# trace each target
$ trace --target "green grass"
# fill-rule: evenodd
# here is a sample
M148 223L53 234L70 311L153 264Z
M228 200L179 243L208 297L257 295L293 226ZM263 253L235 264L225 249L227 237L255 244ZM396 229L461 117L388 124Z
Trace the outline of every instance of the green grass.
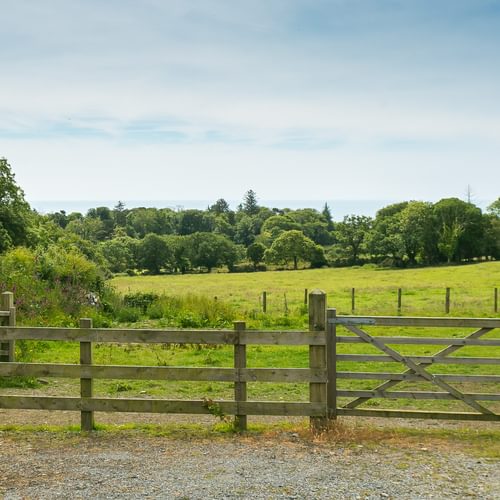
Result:
M261 310L260 297L263 291L267 292L268 315L283 315L285 311L285 293L289 312L301 310L304 300L304 289L323 289L328 295L328 306L337 308L339 314L349 314L351 310L351 288L356 288L356 314L397 314L397 288L403 288L402 315L412 315L439 316L444 315L445 287L451 287L451 314L459 316L493 316L493 287L500 287L500 261L475 264L399 270L386 270L368 266L356 268L337 268L291 271L279 271L233 274L220 273L188 275L143 276L136 277L120 276L111 280L111 285L123 293L140 291L162 293L172 296L183 296L193 293L209 297L215 297L235 307L243 319L252 318Z

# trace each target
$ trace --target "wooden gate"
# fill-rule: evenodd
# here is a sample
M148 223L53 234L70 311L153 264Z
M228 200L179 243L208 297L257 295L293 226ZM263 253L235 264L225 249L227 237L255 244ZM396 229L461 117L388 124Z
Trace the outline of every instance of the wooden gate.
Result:
M335 338L335 344L364 344L376 349L378 354L338 353L334 356L335 363L346 363L363 368L368 363L399 363L405 368L403 372L365 371L335 371L335 381L328 382L335 385L335 391L330 390L329 413L334 415L347 415L410 418L431 418L500 421L500 414L482 402L500 402L500 377L499 373L500 357L477 357L470 354L460 357L453 354L468 347L488 348L498 355L500 351L500 338L483 338L500 326L500 319L464 318L387 317L377 316L337 316L334 308L328 311L328 335ZM387 399L425 400L456 400L471 411L460 412L365 408L359 407L378 398ZM398 327L403 329L414 326L420 335L423 328L433 328L476 329L464 337L455 331L453 338L418 336L413 337L380 335L376 336L366 330L373 327ZM431 346L444 346L432 355L404 355L395 347L402 345ZM442 373L431 372L433 365L467 365L482 374L468 374ZM369 390L346 389L340 388L340 380L358 381L375 380L375 387ZM408 382L431 385L439 390L426 391L418 390L389 391L393 386ZM468 387L472 384L487 386L494 392L469 393L456 384ZM349 335L337 335L340 327ZM491 373L484 373L487 366L494 367ZM342 397L342 404L337 403Z

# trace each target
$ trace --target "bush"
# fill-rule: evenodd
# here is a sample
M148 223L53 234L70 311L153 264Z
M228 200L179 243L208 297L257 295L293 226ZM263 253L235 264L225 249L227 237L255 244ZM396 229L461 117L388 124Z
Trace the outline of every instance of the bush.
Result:
M132 307L140 308L144 314L146 312L147 308L154 302L159 299L159 295L154 293L140 292L136 292L134 293L126 294L123 299L125 305Z
M77 253L73 250L69 251L54 247L43 253L19 247L8 252L0 258L0 292L7 291L14 292L15 303L24 324L31 324L57 326L74 326L76 318L80 317L80 311L89 304L88 298L90 294L97 294L104 290L104 282L99 268L82 255Z
M139 309L135 307L122 307L117 311L116 315L116 319L121 323L134 323L138 321L141 317L141 313Z

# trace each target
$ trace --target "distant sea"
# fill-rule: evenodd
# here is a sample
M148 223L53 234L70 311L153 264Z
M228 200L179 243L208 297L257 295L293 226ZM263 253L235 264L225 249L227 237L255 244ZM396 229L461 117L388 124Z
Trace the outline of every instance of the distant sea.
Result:
M399 200L326 200L331 211L334 221L341 221L345 215L355 214L359 215L374 216L379 209L392 203L396 203ZM58 200L54 201L42 200L34 201L28 200L33 208L42 213L57 212L63 210L67 213L78 212L84 214L91 208L102 206L113 208L119 200ZM205 209L216 200L121 200L127 208L145 207L170 208L174 210L193 209ZM323 209L325 200L259 200L260 205L272 208L288 208L293 209L306 208ZM227 200L233 210L242 200ZM483 208L489 203L475 201L476 206Z

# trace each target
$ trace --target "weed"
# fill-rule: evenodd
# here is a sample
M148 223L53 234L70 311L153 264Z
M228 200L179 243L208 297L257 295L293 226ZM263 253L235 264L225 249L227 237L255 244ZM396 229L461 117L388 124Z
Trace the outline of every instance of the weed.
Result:
M217 418L222 422L228 424L232 422L232 418L225 414L220 405L216 402L209 398L204 397L203 400L202 406L207 409L209 413Z

